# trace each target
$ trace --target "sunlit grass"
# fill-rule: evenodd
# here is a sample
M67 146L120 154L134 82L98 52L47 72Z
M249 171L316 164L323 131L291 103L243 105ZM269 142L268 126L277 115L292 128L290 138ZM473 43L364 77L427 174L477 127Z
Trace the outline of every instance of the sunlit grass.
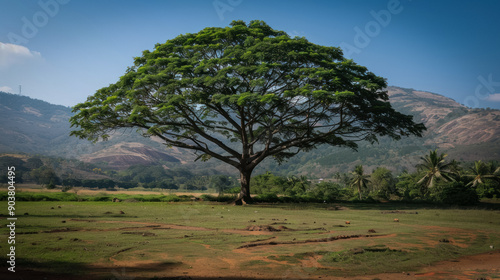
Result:
M435 262L489 251L491 246L500 247L500 212L493 210L428 209L415 207L397 211L398 205L372 209L365 205L359 209L346 205L337 211L329 205L292 205L288 204L235 206L203 202L179 202L175 203L155 202L17 202L18 218L16 232L17 255L25 261L25 267L62 272L69 266L74 274L85 273L88 266L97 264L112 267L118 261L142 261L185 265L188 267L198 259L208 258L237 259L241 269L253 269L260 267L281 275L298 265L311 274L326 274L342 276L414 270ZM244 229L252 226L266 225L283 230L272 232L249 232ZM268 245L239 249L244 244L268 242L285 243L272 246ZM362 237L325 242L316 240L338 237L336 236L358 236ZM0 234L5 236L8 232L6 227L0 229Z

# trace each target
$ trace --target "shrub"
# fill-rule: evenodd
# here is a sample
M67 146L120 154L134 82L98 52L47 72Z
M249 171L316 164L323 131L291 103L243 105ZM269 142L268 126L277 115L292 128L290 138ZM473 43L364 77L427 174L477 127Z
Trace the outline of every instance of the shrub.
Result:
M350 202L357 203L380 203L380 201L376 199L371 196L367 196L369 197L364 198L361 200L360 201L359 197L353 197L350 201Z
M217 201L217 197L213 195L208 194L204 194L200 196L200 198L206 201Z
M432 195L433 201L440 203L456 205L471 205L479 203L479 197L474 189L470 188L466 186L461 182L453 182L437 186L438 187Z
M234 188L230 188L230 189L225 191L226 193L231 194L236 194L240 193L241 189L240 187L232 187Z
M177 202L181 201L181 198L179 196L175 195L165 195L167 196L162 196L160 200L163 202Z
M62 187L62 192L66 192L72 189L73 187L74 186L69 186L67 185Z
M324 202L322 201L332 202L336 200L340 200L343 195L340 185L334 183L326 182L321 182L314 186L311 196L313 196L319 201Z
M478 184L476 188L476 192L480 198L489 198L500 197L500 191L499 184L498 182L486 181L486 182L482 184Z
M89 197L89 201L112 201L112 197L108 196L96 196L92 197Z
M274 193L262 193L255 197L254 200L257 202L280 202L280 200L278 196Z
M223 202L229 202L235 199L235 197L231 195L223 195L217 196L206 194L204 194L199 197L205 201Z

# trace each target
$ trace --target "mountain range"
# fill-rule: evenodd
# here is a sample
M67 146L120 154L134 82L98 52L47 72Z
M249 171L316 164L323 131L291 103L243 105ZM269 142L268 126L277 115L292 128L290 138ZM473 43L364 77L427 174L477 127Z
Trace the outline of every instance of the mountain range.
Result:
M338 172L347 172L357 164L364 164L368 171L378 166L384 166L394 171L411 170L430 149L438 149L449 154L449 158L461 161L486 160L500 160L500 110L468 108L445 96L428 92L391 86L387 88L392 106L400 112L413 115L416 122L423 122L428 129L422 138L413 137L395 141L382 137L377 144L360 143L358 151L328 146L323 146L309 152L299 154L281 166L270 160L263 162L257 172L270 171L284 175L306 175L310 177L329 177ZM133 165L142 165L161 164L166 167L183 166L192 170L210 170L214 173L235 173L231 168L213 160L206 162L194 162L195 156L188 151L175 148L168 148L155 138L145 138L133 130L120 130L114 133L108 141L92 143L69 136L71 129L68 119L73 115L71 108L53 104L23 96L0 92L0 116L1 120L0 153L14 153L37 154L65 158L77 159L115 170L124 169Z

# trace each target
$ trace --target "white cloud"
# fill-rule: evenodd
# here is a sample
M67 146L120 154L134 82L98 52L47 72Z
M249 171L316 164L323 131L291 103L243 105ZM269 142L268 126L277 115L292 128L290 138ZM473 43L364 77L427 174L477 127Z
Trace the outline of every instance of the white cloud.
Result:
M28 61L33 60L37 60L41 58L41 54L39 52L31 51L27 48L23 46L13 44L5 43L0 42L0 68L8 68L15 65L22 64Z
M11 93L13 92L12 88L11 88L7 86L2 86L1 88L0 86L0 91L5 92Z
M486 101L495 102L500 102L500 93L494 93L496 94L491 94L485 99Z

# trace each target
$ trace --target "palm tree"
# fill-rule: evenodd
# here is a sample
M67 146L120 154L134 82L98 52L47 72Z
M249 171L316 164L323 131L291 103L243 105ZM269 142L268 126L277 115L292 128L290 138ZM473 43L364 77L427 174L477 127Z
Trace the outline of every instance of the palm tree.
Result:
M351 180L351 187L357 187L359 195L359 198L361 201L362 197L362 189L367 188L367 184L371 182L367 179L369 176L364 174L363 166L361 165L357 165L352 173L354 176Z
M423 163L417 165L418 169L425 172L425 175L416 183L421 185L424 194L428 189L433 187L437 179L442 179L446 181L453 181L452 177L453 173L452 169L453 163L445 163L445 157L448 155L443 153L439 155L437 153L437 149L431 152L427 155L425 157L421 157Z
M467 184L467 186L470 186L475 187L479 184L483 184L486 179L491 179L495 180L500 181L500 167L498 167L492 163L491 164L487 164L479 160L480 161L475 161L474 166L469 170L473 173L470 175L466 175L469 177L473 177L472 181Z

